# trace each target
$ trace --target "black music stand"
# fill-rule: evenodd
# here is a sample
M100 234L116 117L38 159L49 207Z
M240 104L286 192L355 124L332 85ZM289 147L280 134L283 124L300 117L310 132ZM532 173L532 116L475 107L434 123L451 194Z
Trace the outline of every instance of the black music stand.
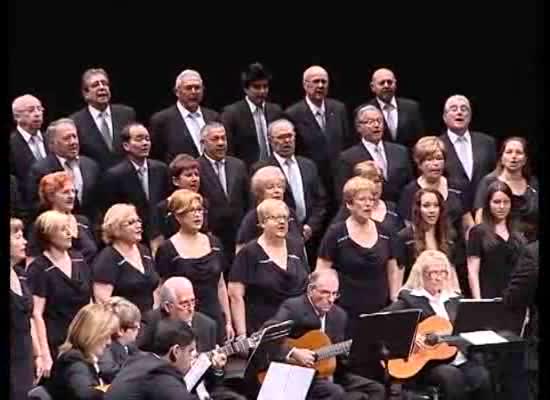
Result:
M418 309L403 310L360 315L352 333L353 340L350 351L350 364L355 368L360 368L369 364L373 359L385 361L384 378L386 389L386 399L390 397L391 382L388 367L388 361L392 359L408 358L412 350L415 340L416 330L422 311Z
M460 299L454 324L453 335L457 335L462 333L485 330L491 330L498 333L511 334L519 336L521 335L526 309L520 310L516 308L512 309L507 307L500 298L495 299Z

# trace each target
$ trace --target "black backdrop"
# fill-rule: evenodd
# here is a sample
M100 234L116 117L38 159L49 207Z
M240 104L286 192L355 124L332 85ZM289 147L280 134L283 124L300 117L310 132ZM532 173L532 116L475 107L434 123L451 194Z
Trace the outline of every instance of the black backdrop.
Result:
M527 137L534 149L541 145L542 127L542 16L537 16L536 2L529 0L520 4L502 5L483 14L481 10L465 9L465 2L449 4L450 9L431 15L419 10L399 23L388 2L385 11L376 10L366 14L347 9L340 17L327 8L322 9L323 19L312 12L301 15L288 14L282 17L274 12L268 24L265 11L234 19L221 12L214 15L194 10L186 14L166 9L165 5L149 3L134 15L124 14L116 16L99 3L82 3L79 10L50 4L32 5L19 1L9 12L9 84L5 112L10 115L10 102L15 96L28 92L40 98L47 109L46 122L66 115L82 106L79 87L81 73L88 67L103 66L110 74L114 101L126 103L136 108L140 120L147 122L151 114L175 101L172 89L177 74L186 67L201 71L206 86L205 105L218 110L242 96L239 80L239 70L250 61L261 61L270 68L274 76L271 88L271 99L286 106L302 96L301 79L303 70L314 62L323 65L331 76L331 95L347 103L350 110L370 97L369 78L375 68L386 65L395 71L398 81L398 94L420 100L428 128L437 133L442 129L441 113L445 98L458 92L469 97L473 107L473 129L484 131L500 139L515 134ZM13 125L7 117L4 128L9 129ZM353 14L365 15L356 21Z

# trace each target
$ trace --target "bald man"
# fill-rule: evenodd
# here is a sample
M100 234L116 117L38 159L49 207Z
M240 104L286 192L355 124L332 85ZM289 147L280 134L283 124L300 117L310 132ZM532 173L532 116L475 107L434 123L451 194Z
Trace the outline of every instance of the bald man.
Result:
M336 197L333 191L334 185L333 177L337 168L337 161L340 153L352 145L358 142L358 138L352 132L349 120L348 111L344 103L328 97L329 87L330 82L328 73L323 67L314 65L306 69L303 74L303 86L306 96L286 109L285 113L295 126L296 132L296 153L314 161L318 169L329 199L328 212L330 218L337 210Z
M16 128L10 135L10 173L15 176L19 183L22 184L26 181L30 166L37 160L45 158L49 152L47 145L47 139L41 131L43 121L44 107L39 99L29 94L25 94L15 99L12 104L12 110L13 118L16 124ZM26 202L26 198L22 198L23 202Z
M141 324L141 329L136 340L137 347L143 351L154 351L154 340L160 321L167 320L176 320L185 322L192 328L197 338L197 349L199 353L213 350L216 345L216 324L213 319L195 310L196 300L192 283L186 277L172 277L165 281L159 291L159 308L150 311L144 315ZM206 378L206 387L213 399L239 400L244 398L221 384L223 377L223 369L219 373L209 369ZM221 365L222 369L225 365L225 361ZM211 370L216 375L210 375Z
M178 154L185 153L196 158L203 154L200 131L207 122L220 120L219 114L215 111L201 106L204 92L203 80L198 71L187 69L179 74L175 81L174 92L177 98L177 103L156 113L151 117L150 124L151 140L152 144L151 157L164 162L168 165Z
M396 97L397 81L394 74L390 69L384 68L380 68L373 73L370 85L370 88L375 97L368 102L383 111L385 126L383 140L401 144L411 149L419 138L426 135L423 120L418 102L411 99L400 97Z
M136 112L132 107L122 104L111 104L111 83L107 72L101 68L89 68L82 74L81 85L82 96L87 105L69 117L74 120L78 133L81 153L97 162L103 171L124 159L120 137L121 132L125 125L136 120Z

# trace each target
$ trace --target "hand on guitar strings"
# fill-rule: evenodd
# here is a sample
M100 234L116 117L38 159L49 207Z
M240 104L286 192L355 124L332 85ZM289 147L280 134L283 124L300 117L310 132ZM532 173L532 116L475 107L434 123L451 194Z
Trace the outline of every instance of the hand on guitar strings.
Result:
M427 349L430 347L426 342L426 336L424 335L417 335L415 339L415 349L418 351L422 351Z
M302 365L308 367L313 367L315 363L316 357L315 353L308 349L301 349L297 348L293 350L291 357L292 358L297 362Z
M213 350L211 361L212 361L212 366L216 369L223 369L227 361L227 356L223 353L216 350L220 346L216 345L216 349Z

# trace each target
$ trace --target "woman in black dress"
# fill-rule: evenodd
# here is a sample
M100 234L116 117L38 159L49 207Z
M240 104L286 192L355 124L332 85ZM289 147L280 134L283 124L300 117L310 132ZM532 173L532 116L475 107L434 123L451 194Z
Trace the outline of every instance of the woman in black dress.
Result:
M229 283L228 288L235 330L238 336L244 336L258 330L264 322L274 316L282 302L288 298L303 294L306 288L309 266L300 256L304 249L288 238L288 231L289 209L284 201L275 199L266 199L257 208L257 217L263 232L259 237L243 246L236 256L229 275Z
M474 205L476 223L481 223L482 219L483 203L486 196L487 188L490 184L496 180L504 182L509 186L512 191L511 218L515 221L517 230L525 235L526 239L530 242L537 239L537 233L536 224L530 221L537 221L539 212L538 180L535 176L531 175L529 164L529 158L527 154L527 142L524 138L518 137L510 137L503 142L500 152L500 155L495 170L483 178L478 185Z
M121 296L135 304L143 314L152 309L156 303L156 295L160 280L155 268L152 257L147 247L140 243L142 239L142 224L133 205L125 204L115 204L106 212L103 223L103 239L107 246L97 255L92 266L93 284L93 290L95 301L104 303L108 301L111 296Z
M43 253L29 265L27 272L29 285L33 294L33 316L40 344L40 353L43 357L44 376L48 377L53 361L57 357L58 349L65 338L69 324L80 308L91 302L91 271L82 254L71 249L72 235L70 216L53 210L42 213L35 222L36 239Z
M513 228L510 210L513 194L509 186L500 180L496 180L488 186L486 196L483 204L482 223L473 227L470 232L467 244L468 268L468 278L473 299L502 297L502 292L507 286L510 275L514 268L520 255L526 250L526 243L522 235Z
M218 340L219 344L226 339L231 340L234 335L226 285L223 273L227 270L227 263L225 259L221 242L213 235L200 232L203 222L203 199L201 195L186 189L179 189L170 196L168 205L170 212L174 214L180 226L179 231L163 243L159 248L155 257L157 270L163 281L171 277L178 276L186 277L192 282L197 298L197 309L214 319L217 323Z
M343 190L343 199L351 214L346 220L330 226L325 235L321 244L317 261L316 268L333 268L338 271L340 277L341 293L338 304L347 311L350 319L348 326L348 332L359 315L365 313L371 313L379 311L397 296L402 276L391 253L390 238L378 222L373 221L370 217L374 201L375 186L371 181L361 177L353 177L345 183Z
M88 304L79 310L69 326L66 339L59 350L59 356L55 361L52 369L51 378L44 385L53 399L72 400L102 400L105 389L105 383L101 377L98 360L103 354L107 346L111 341L111 336L119 330L119 319L109 306L101 304Z
M55 210L70 216L70 223L72 238L72 249L79 252L83 255L86 262L90 265L98 251L98 247L93 232L90 222L86 216L72 213L75 204L76 194L72 177L65 171L47 174L40 180L39 191L39 195L41 207L44 211L49 210ZM41 251L37 243L34 231L32 229L29 244L29 255L34 258L40 255Z
M286 188L286 179L282 171L279 167L271 166L267 166L257 170L251 178L251 190L257 205L267 199L275 199L284 201L284 197ZM262 232L261 224L259 223L257 210L253 208L247 212L242 221L237 234L236 245L236 254L247 243L258 238ZM294 210L289 207L288 236L299 246L304 246L303 232L303 228L296 215Z
M404 222L397 212L397 207L395 203L390 201L386 201L381 199L383 191L383 173L380 167L374 161L368 160L356 164L354 168L354 174L370 180L375 184L374 199L374 203L371 215L371 219L381 224L384 230L392 237L404 227ZM344 203L341 207L331 224L343 221L350 216L349 210Z
M31 319L32 315L32 295L26 284L25 276L18 276L16 269L19 263L24 262L26 257L26 241L23 235L23 224L21 220L11 217L10 222L10 395L9 399L20 400L27 400L27 393L32 387L35 374L38 379L42 373L42 360L34 326Z
M418 190L415 195L412 210L412 220L411 224L403 228L392 240L392 250L397 260L398 265L404 273L403 282L407 280L411 269L417 258L425 249L438 250L446 255L454 267L454 242L448 238L448 225L446 205L440 192L431 188L427 188ZM456 273L453 268L453 273Z
M183 153L176 156L169 166L169 172L172 185L177 189L187 189L192 191L198 193L200 186L200 164L195 158L187 154ZM177 233L179 229L179 225L175 217L168 207L168 199L165 199L156 205L154 212L153 223L153 253L155 254L159 246L166 239ZM204 220L201 232L208 233L208 214L207 205L205 199L204 212Z
M473 217L469 209L465 209L463 199L464 194L460 187L443 176L445 166L446 152L445 144L437 136L426 136L418 140L413 151L414 160L420 173L419 177L411 182L404 188L398 204L398 212L409 225L412 220L411 212L415 193L422 188L431 188L440 192L445 202L447 213L449 233L448 237L454 244L454 253L452 261L455 266L462 292L468 295L469 290L466 267L465 242L467 232L474 224Z

